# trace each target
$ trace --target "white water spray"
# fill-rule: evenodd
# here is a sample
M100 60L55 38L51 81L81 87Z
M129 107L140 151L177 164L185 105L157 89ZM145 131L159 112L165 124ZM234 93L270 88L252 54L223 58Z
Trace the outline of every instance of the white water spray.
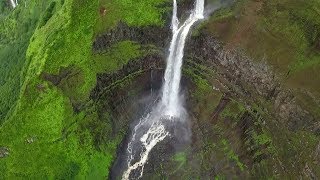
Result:
M179 23L177 16L177 7L175 0L174 1L174 10L173 14L172 23L173 35L169 51L171 51L167 60L167 66L164 77L165 81L163 89L162 99L162 103L165 107L165 115L173 117L179 117L181 110L181 103L179 95L181 75L181 68L183 59L185 43L186 38L190 29L194 23L200 19L203 19L204 7L204 0L196 0L195 8L183 25L182 25L178 29Z
M18 6L18 1L16 0L10 0L10 1L12 8L16 8L17 4Z
M128 180L133 170L139 170L139 178L141 178L143 174L143 168L148 159L149 154L154 146L165 139L168 136L170 136L169 132L165 129L164 121L169 122L175 119L182 119L182 112L184 111L179 94L180 89L181 71L182 63L183 61L184 49L186 38L193 24L197 21L204 18L204 0L196 0L195 7L187 20L179 27L179 21L177 17L177 4L176 0L173 0L173 11L171 27L173 34L170 46L169 53L167 60L167 66L165 71L164 80L165 80L162 91L162 96L161 100L146 117L141 118L139 123L135 126L132 138L128 145L128 152L129 154L127 163L128 169L123 173L122 179ZM140 158L137 162L133 163L136 153L132 147L137 145L141 146Z

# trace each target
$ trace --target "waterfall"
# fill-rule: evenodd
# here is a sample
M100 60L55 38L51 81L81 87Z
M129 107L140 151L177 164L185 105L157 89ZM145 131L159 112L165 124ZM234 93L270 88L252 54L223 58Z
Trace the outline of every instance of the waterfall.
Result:
M165 81L163 89L162 102L165 108L165 115L173 117L179 117L180 109L181 106L179 96L180 85L181 75L181 68L183 59L185 42L186 38L191 27L196 21L203 18L204 8L204 0L196 0L195 8L189 17L180 28L176 28L179 26L179 22L177 18L177 8L176 1L174 0L174 4L172 21L172 25L173 35L169 50L170 52L169 56L167 60L167 66L164 77Z
M18 5L18 1L16 0L10 0L10 1L12 8L14 8Z
M166 130L165 123L171 123L175 119L181 119L181 113L183 112L183 108L179 94L181 77L181 69L183 61L184 49L187 36L193 24L199 20L204 18L204 0L196 0L195 6L188 19L179 27L180 23L177 16L177 4L176 0L173 0L173 12L171 25L172 33L172 38L169 49L169 55L167 59L167 64L164 77L164 84L162 90L162 97L159 103L153 109L150 113L140 119L139 123L135 126L131 140L128 145L127 152L128 150L127 169L123 174L122 179L129 179L131 172L138 169L140 173L138 178L141 178L143 174L143 168L148 159L149 154L153 148L155 146L171 134ZM137 155L141 158L133 163Z

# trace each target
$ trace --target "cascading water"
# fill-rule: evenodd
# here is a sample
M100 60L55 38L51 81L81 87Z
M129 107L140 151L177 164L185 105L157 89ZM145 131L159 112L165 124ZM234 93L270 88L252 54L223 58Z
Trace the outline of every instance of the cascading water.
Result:
M177 9L176 0L174 0L174 11L173 15L172 22L173 35L170 47L170 52L169 56L167 60L167 67L165 73L164 80L165 78L165 83L163 88L162 103L165 108L165 115L173 116L174 117L179 116L181 106L179 98L179 92L181 76L181 69L183 58L183 54L185 43L186 38L191 27L198 20L203 18L204 8L204 0L196 0L195 8L187 20L178 29L179 23L177 16Z
M186 38L193 24L197 21L204 18L204 0L196 0L194 9L187 20L179 27L179 21L177 17L177 4L176 0L173 0L173 9L172 22L171 26L173 34L170 46L164 78L165 81L163 87L161 100L146 117L141 118L139 122L134 129L132 138L128 145L128 152L127 169L123 174L122 179L129 179L131 172L138 169L140 173L138 178L141 178L143 174L143 168L148 159L149 153L156 144L164 140L164 139L171 134L166 130L165 123L171 123L176 119L183 119L182 114L184 111L179 94L180 86L182 61L183 62L184 49ZM139 156L139 160L133 163L133 162L137 155Z
M14 8L18 5L18 1L16 0L10 0L10 1L12 8Z

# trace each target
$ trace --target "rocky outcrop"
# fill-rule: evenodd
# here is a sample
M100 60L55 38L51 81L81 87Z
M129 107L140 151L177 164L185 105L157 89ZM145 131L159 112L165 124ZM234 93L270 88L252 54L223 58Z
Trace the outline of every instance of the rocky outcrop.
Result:
M256 62L236 50L226 50L221 43L217 41L214 37L207 33L202 33L199 37L193 38L187 47L187 55L196 62L205 66L209 66L217 71L220 79L227 86L234 97L238 97L248 104L259 103L260 99L271 102L273 106L268 109L267 107L262 109L269 112L269 114L273 114L280 121L288 125L291 130L306 129L316 131L314 128L316 121L315 117L295 103L295 98L290 91L283 88L279 82L276 75L275 75L267 64L263 62Z
M105 51L114 44L121 41L128 40L137 42L143 45L153 45L162 50L165 51L163 48L167 47L170 42L171 36L171 32L170 28L171 18L171 11L166 11L162 14L164 21L164 26L160 27L159 26L137 27L133 27L129 26L124 23L120 23L113 29L109 31L104 34L98 36L93 43L92 47L94 52L96 53ZM179 19L183 19L187 18L190 12L194 5L194 0L183 0L178 2L179 9L178 10L178 15ZM168 4L163 6L169 6Z
M128 40L137 42L143 45L151 45L149 44L155 45L158 47L166 47L166 46L170 40L170 29L166 28L160 28L155 26L153 27L144 27L140 28L136 27L131 27L125 24L121 23L117 26L117 27L110 31L96 38L96 39L93 44L93 51L96 52L102 52L106 50L114 44L121 41Z
M97 75L97 84L93 91L92 90L91 97L92 99L97 100L103 96L103 94L107 92L112 93L111 89L112 89L116 82L127 77L136 73L143 72L147 72L151 70L163 69L164 66L163 55L157 54L153 54L155 55L148 55L145 57L140 59L136 59L131 61L119 70L115 72L109 73L102 73Z
M281 81L269 66L264 62L258 62L244 55L241 51L227 49L214 37L210 33L200 30L199 36L194 36L187 41L184 68L201 65L214 72L213 79L219 83L209 85L214 91L218 91L222 95L217 98L219 102L208 115L201 114L203 109L208 107L215 103L194 101L192 94L196 85L190 81L191 77L185 74L183 85L191 89L186 95L188 101L186 105L190 111L192 126L192 142L185 157L191 162L185 167L193 167L187 172L198 174L202 177L218 176L221 171L229 173L231 179L235 175L242 177L250 177L251 168L266 169L266 166L260 166L260 162L275 158L270 152L272 144L272 139L265 142L257 142L256 136L264 133L265 123L269 121L273 122L272 126L280 125L292 132L296 131L305 130L315 133L320 130L316 124L317 118L298 105L292 92L281 85ZM128 129L129 124L143 114L140 110L148 108L145 101L141 104L141 97L149 97L153 90L157 91L161 88L163 69L165 65L165 48L169 43L171 33L169 28L149 27L142 28L130 27L124 24L119 24L115 29L97 38L93 45L94 53L104 52L115 43L128 40L137 42L143 45L154 45L158 52L131 61L116 72L98 74L96 86L92 92L90 97L97 106L99 115L103 117L105 110L110 110L113 135L123 131L128 133L118 149L119 158L114 165L111 177L115 177L120 172L115 172L123 159L123 152L129 136ZM145 172L146 178L152 179L157 171L162 176L170 176L173 170L181 164L175 165L170 158L176 153L171 146L172 142L167 141L159 145L150 156L151 160ZM245 105L244 111L239 112L232 118L219 118L220 115L233 99L235 99ZM196 76L206 80L210 83L211 74L200 68L194 72ZM286 169L279 160L280 168L271 166L263 173L270 174L276 169L280 171ZM223 137L230 140L230 145L225 141L221 144L217 139ZM310 167L306 164L305 173L312 177ZM238 156L238 162L235 163L237 157L230 155L232 148ZM186 13L192 3L187 4L183 7ZM241 162L245 164L247 170L241 170ZM233 156L228 161L222 155ZM204 103L198 108L196 103ZM216 133L218 129L222 128L221 133ZM153 103L158 97L152 97ZM180 12L179 16L185 16ZM194 111L197 107L200 111ZM163 170L162 164L166 166ZM212 127L217 128L213 131ZM278 163L271 160L274 164Z

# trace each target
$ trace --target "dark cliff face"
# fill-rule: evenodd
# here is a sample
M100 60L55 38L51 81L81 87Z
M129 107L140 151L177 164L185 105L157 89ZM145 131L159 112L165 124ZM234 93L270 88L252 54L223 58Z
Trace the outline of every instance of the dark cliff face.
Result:
M127 142L130 137L133 124L159 100L171 33L170 27L172 2L164 0L49 0L43 1L21 0L21 5L14 9L7 8L7 1L0 1L0 60L2 65L0 69L0 125L0 179L20 178L39 179L53 178L58 179L118 179L125 167L124 161ZM220 3L223 7L193 27L186 44L181 91L188 114L188 124L175 123L168 125L169 132L179 135L166 139L153 149L144 170L144 179L292 179L315 179L320 176L320 122L319 44L320 30L319 11L320 1L279 0L206 0L208 14ZM195 0L178 0L178 17L183 21L187 18Z
M229 178L294 177L313 177L319 175L318 159L319 151L317 139L320 131L318 124L319 118L316 114L309 112L307 106L298 103L294 93L284 85L273 68L264 62L258 62L241 51L229 49L205 28L197 29L197 34L190 33L186 46L183 71L182 91L186 98L186 107L188 111L192 132L192 141L183 145L181 149L176 149L174 145L174 139L168 139L158 145L151 154L149 162L145 168L144 179L163 177L177 178L186 177L200 178L223 177ZM126 40L136 41L144 45L153 45L156 50L142 58L133 60L116 72L98 74L97 85L91 94L91 98L99 105L101 114L106 109L112 109L114 120L114 129L125 130L127 134L122 143L118 148L118 159L114 164L111 175L112 180L121 174L122 162L125 151L125 146L127 139L130 135L129 124L138 118L151 100L139 101L141 97L148 97L155 100L161 87L163 71L165 66L166 50L170 40L171 33L168 27L160 28L156 27L140 28L132 28L120 23L116 29L97 38L93 45L93 49L97 53L103 52L115 42ZM186 12L190 7L190 3L185 2L181 11ZM207 21L200 26L206 27ZM170 15L166 15L169 23Z
M271 107L265 107L266 111L283 123L292 130L307 130L315 132L320 131L316 127L317 117L312 114L295 102L294 96L289 90L284 88L270 66L263 62L255 62L243 53L225 49L221 43L211 35L207 33L204 33L190 41L190 43L187 47L187 55L194 59L195 62L211 68L217 71L218 77L225 82L223 85L228 87L230 93L236 97L241 99L243 103L252 104L256 102L260 99L270 102ZM200 48L203 51L199 51Z
M101 35L97 37L93 44L93 49L95 52L104 51L110 47L117 42L125 40L128 40L137 42L143 45L147 45L151 44L156 46L160 48L160 47L164 47L169 43L171 34L169 28L150 27L140 28L134 27L130 27L124 24L120 23L115 29L105 34Z

